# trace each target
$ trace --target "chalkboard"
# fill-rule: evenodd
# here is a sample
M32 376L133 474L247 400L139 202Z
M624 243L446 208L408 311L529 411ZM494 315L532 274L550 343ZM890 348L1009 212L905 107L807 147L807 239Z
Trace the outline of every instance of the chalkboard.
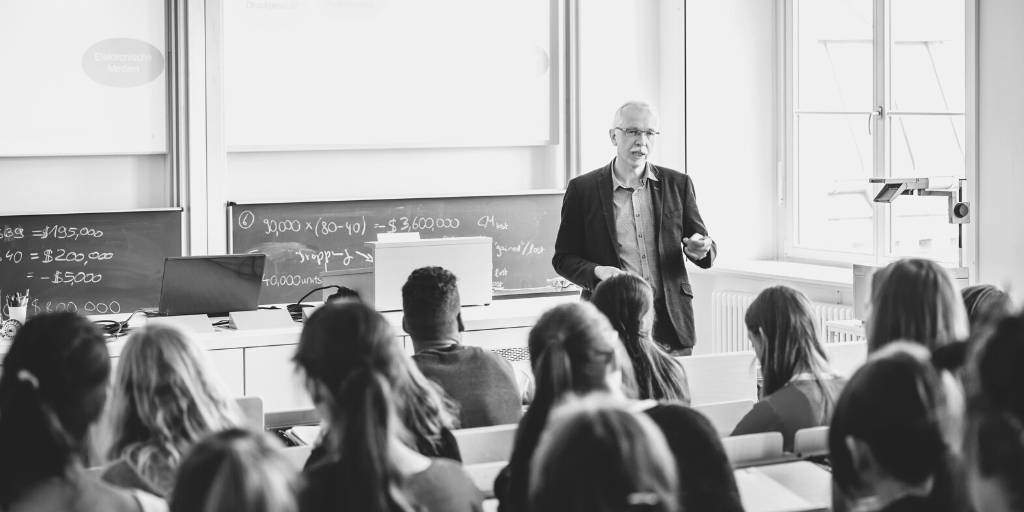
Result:
M319 275L322 271L372 267L372 253L363 243L376 240L376 233L399 232L419 232L422 238L470 236L490 236L494 241L492 284L498 289L530 288L548 286L547 279L558 277L551 265L560 214L563 191L545 191L522 194L490 196L249 204L229 203L230 235L230 252L237 253L265 252L268 257L260 301L265 304L294 302L321 283Z
M4 298L28 291L30 298L29 314L69 310L87 314L130 312L142 307L156 307L158 303L164 258L182 255L182 212L180 208L94 213L48 214L0 216L0 291Z

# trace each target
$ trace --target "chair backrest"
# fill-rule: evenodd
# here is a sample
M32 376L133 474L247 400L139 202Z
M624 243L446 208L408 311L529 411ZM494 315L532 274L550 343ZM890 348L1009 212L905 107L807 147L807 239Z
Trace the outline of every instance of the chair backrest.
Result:
M282 452L294 469L301 472L312 451L312 446L295 446L293 447L287 447L282 449Z
M795 433L794 442L794 454L802 458L828 455L829 451L828 436L829 430L828 426L817 427L801 429Z
M830 363L831 369L836 373L847 378L851 377L867 359L867 341L859 341L857 342L835 343L824 344L823 347Z
M722 442L729 460L735 468L778 462L794 458L783 453L783 436L779 431L727 437L722 438Z
M739 352L694 356L686 356L677 358L683 365L688 381L691 394L691 406L742 400L757 400L757 382L755 362L755 354L751 351Z
M258 396L244 396L242 397L237 397L236 401L244 416L247 426L257 431L264 431L264 406L262 398Z
M693 409L705 415L711 422L720 436L727 436L731 434L737 425L743 418L753 407L755 403L753 400L738 400L733 401L693 406Z
M498 462L493 462L469 465L463 466L466 473L480 491L484 494L485 498L491 498L494 496L493 489L494 483L498 475L507 464L507 462L502 461Z
M453 430L453 434L457 441L464 465L508 461L511 456L518 424L501 425Z

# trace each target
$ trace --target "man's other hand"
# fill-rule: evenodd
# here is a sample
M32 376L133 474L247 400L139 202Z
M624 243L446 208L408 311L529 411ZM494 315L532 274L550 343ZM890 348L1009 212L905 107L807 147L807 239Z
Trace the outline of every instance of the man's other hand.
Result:
M597 266L594 270L595 277L599 280L603 281L612 276L624 272L620 269L615 267L607 266Z
M696 233L688 238L684 238L682 242L684 254L691 260L696 262L704 258L710 250L712 243L712 238L704 236L698 233Z

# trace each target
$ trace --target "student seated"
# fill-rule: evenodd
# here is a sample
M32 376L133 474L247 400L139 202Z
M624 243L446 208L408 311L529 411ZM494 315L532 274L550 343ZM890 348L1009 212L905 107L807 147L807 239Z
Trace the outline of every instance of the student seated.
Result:
M170 506L171 512L212 512L233 511L256 512L298 512L297 494L300 478L280 451L280 443L264 432L253 432L241 429L229 429L212 435L195 445L181 463Z
M995 326L1000 320L1015 313L1016 309L1011 296L993 285L975 285L962 289L961 294L968 317L971 335L973 335L986 328Z
M785 451L792 451L796 430L828 425L835 402L846 380L833 373L819 340L819 331L808 299L797 290L783 286L775 286L761 292L746 311L745 322L755 354L761 366L763 398L739 423L731 435L739 435L766 432L782 432Z
M833 478L833 510L921 511L938 512L958 509L951 498L948 450L943 433L943 423L946 412L946 401L940 377L928 361L929 353L917 344L902 342L892 344L877 352L852 376L838 400L829 433L829 444Z
M688 382L682 365L658 346L651 337L654 321L654 297L650 285L638 275L631 273L619 273L601 282L594 291L590 301L610 320L629 356L637 386L638 398L675 401L687 405L691 404Z
M971 363L968 378L971 390L968 403L967 427L964 444L969 492L975 510L1001 512L1024 511L1024 405L1024 374L1020 371L1024 363L1024 316L1015 316L1003 319L989 338L983 340Z
M874 274L865 328L869 353L874 351L893 341L906 340L917 342L932 350L967 338L969 326L964 304L948 271L937 263L922 259L904 259L892 263Z
M402 348L394 338L388 342L395 345L402 356L388 361L390 371L385 375L389 380L389 384L396 401L395 408L409 438L410 445L424 455L430 457L441 457L461 462L461 456L456 439L450 431L458 427L458 406L451 401L437 384L424 377L412 360L404 355ZM333 345L339 342L334 330L343 329L344 325L335 325L325 320L311 326L309 321L305 322L298 352L293 358L299 369L305 371L312 398L323 419L323 433L327 431L331 416L326 400L328 395L318 394L312 375L329 375L339 363L329 358L336 355ZM330 454L327 445L321 442L314 447L305 467L309 468L315 465ZM325 359L317 360L300 360L302 338L307 340L306 353L320 352ZM337 301L330 303L332 307L354 301Z
M1002 319L1015 313L1015 307L1010 296L992 285L975 285L963 289L961 293L969 321L970 329L970 338L963 341L954 342L933 351L933 361L936 366L959 375L962 371L971 344L981 338L986 336L998 323Z
M387 321L366 305L355 302L334 302L319 308L305 323L294 360L307 377L307 385L316 405L329 420L324 442L325 456L304 471L308 483L301 495L300 508L303 512L338 511L385 512L423 510L430 512L474 512L482 509L482 495L457 463L447 459L426 457L415 450L414 437L397 415L416 396L399 393L398 377L404 373L402 364L410 364ZM435 395L434 412L442 405Z
M106 402L111 365L105 339L94 323L74 313L36 315L18 332L3 362L3 373L0 381L0 509L9 512L32 511L127 512L167 511L164 501L141 491L118 489L89 475L84 467L89 429L99 418Z
M462 345L461 341L464 328L461 317L461 305L455 275L440 267L425 267L413 271L402 288L403 308L403 327L410 336L415 350L413 358L424 376L437 383L459 406L460 428L467 428L515 423L522 417L522 401L514 370L509 362L497 354L479 347Z
M650 512L679 512L679 491L674 459L663 434L649 418L629 412L625 406L612 397L596 395L580 400L570 400L552 412L549 425L542 436L530 466L530 511L535 512L615 512L641 509Z
M528 493L531 485L530 466L538 443L547 425L551 410L560 402L571 395L585 395L596 392L610 394L625 401L624 381L632 383L631 365L619 338L605 317L590 303L570 303L557 306L544 314L531 331L528 343L531 361L537 384L535 400L520 422L511 459L496 479L494 488L501 512L522 512L528 510ZM644 413L660 428L677 463L676 473L679 480L679 508L683 510L718 511L742 511L734 475L718 435L708 420L698 413L678 403L647 400L629 403L630 410ZM627 384L628 392L633 393L631 384Z
M135 332L129 337L121 354L113 387L110 420L113 439L108 454L109 460L114 461L103 473L103 479L119 486L140 489L167 497L174 486L174 477L183 456L196 443L211 433L242 425L242 414L202 349L183 332L167 325L149 325Z

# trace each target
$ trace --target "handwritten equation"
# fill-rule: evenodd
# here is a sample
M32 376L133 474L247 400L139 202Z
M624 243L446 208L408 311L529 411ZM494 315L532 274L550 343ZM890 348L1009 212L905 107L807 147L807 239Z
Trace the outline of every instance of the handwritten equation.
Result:
M382 218L369 218L365 215L351 216L318 215L307 217L262 217L250 210L243 210L235 218L238 227L242 232L253 231L258 239L281 240L280 246L288 245L287 249L275 248L270 256L271 261L277 260L280 264L267 266L263 282L266 287L306 287L322 285L318 272L370 266L374 263L372 251L353 249L352 244L362 246L362 241L373 240L378 233L430 233L444 237L514 233L515 229L511 221L493 213L467 219L449 215L393 215ZM511 244L492 235L495 266L498 259L521 258L542 258L549 253L545 246L531 239L517 240ZM495 268L493 286L498 289L504 286L502 278L509 275L507 267ZM266 244L250 247L247 252L268 251ZM327 247L317 247L312 241L325 238ZM296 246L287 241L310 240Z

